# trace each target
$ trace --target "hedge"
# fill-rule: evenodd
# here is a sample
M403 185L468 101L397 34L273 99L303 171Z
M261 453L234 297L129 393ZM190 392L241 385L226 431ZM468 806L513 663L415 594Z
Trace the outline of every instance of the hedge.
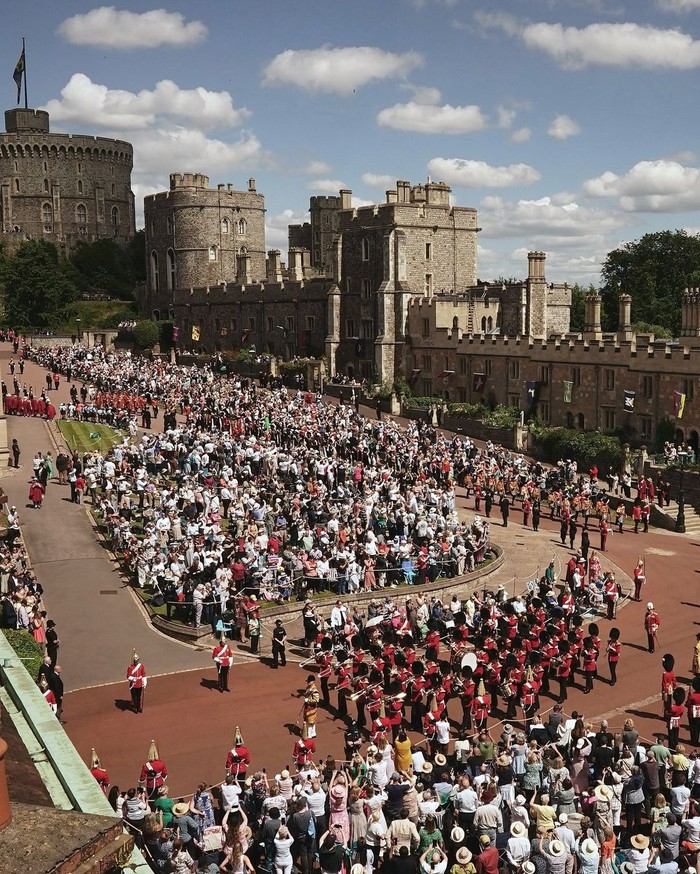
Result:
M44 656L44 652L42 647L29 632L22 630L6 629L2 629L2 632L17 655L22 660L23 664L33 679L37 678L39 669L42 663Z
M593 431L586 432L562 428L537 428L533 433L539 454L547 461L554 463L562 459L570 459L576 461L579 467L587 469L595 465L603 472L611 468L618 471L622 469L624 458L624 451L618 438Z

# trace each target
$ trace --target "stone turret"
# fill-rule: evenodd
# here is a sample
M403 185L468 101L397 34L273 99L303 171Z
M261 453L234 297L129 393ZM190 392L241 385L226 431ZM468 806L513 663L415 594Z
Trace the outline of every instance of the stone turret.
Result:
M696 288L687 288L683 290L682 299L681 326L681 336L686 337L696 337L700 336L700 289Z
M268 250L268 254L266 268L266 276L269 283L282 283L281 252L276 249Z
M631 342L633 338L633 333L631 323L631 307L632 299L629 294L624 293L619 296L619 321L618 336L621 341L626 342Z
M601 300L600 295L596 292L592 292L586 295L585 301L584 334L590 339L598 340L602 339L601 314Z

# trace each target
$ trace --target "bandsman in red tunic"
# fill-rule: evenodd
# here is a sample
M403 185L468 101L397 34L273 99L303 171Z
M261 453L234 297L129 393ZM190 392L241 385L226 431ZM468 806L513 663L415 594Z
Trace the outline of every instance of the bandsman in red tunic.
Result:
M232 774L241 786L244 783L247 775L247 768L251 761L249 750L244 744L240 730L236 725L234 744L232 748L228 751L225 767L227 775Z
M233 652L225 636L221 635L220 641L213 650L212 657L215 662L217 668L219 688L220 692L229 692L228 678L230 666L233 664Z

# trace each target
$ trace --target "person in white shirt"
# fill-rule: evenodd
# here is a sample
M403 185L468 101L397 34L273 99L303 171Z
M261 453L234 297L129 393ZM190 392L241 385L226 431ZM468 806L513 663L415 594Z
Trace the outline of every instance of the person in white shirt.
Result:
M510 832L511 836L508 840L506 854L508 859L514 870L519 870L524 862L529 859L531 849L531 845L528 836L527 830L521 822L516 821L511 824Z

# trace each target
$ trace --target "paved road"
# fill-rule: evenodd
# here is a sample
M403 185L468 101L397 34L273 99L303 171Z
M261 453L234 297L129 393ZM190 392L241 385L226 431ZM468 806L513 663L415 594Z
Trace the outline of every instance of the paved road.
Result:
M1 483L12 503L19 508L22 531L38 578L43 585L49 617L55 620L61 641L60 657L66 688L71 690L123 679L133 648L137 648L151 675L189 669L211 663L209 654L195 651L155 632L147 622L95 534L85 508L71 503L69 488L51 481L41 510L32 510L27 498L32 459L36 452L54 450L46 424L42 419L8 416L9 439L17 437L21 450L21 468L3 477ZM27 362L22 382L43 387L45 370ZM4 380L8 381L8 360L11 355L10 344L0 344L0 366ZM58 400L69 397L69 386L61 384Z

